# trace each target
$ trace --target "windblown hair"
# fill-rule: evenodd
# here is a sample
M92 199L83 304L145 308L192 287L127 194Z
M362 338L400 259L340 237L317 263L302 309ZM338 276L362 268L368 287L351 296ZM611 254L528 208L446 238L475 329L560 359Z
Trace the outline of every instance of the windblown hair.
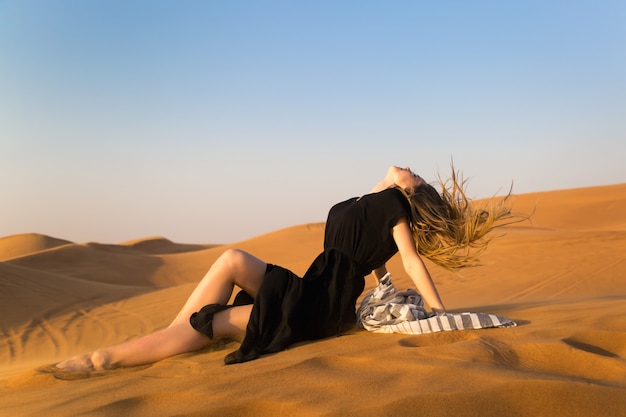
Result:
M511 213L509 202L511 191L503 198L492 198L481 208L477 207L465 194L466 183L461 174L456 172L453 165L451 177L445 181L438 175L438 182L441 189L441 194L429 183L413 189L401 189L409 201L412 213L410 221L410 226L416 245L418 253L448 270L453 270L479 264L478 256L486 249L491 239L485 236L495 228L525 219Z

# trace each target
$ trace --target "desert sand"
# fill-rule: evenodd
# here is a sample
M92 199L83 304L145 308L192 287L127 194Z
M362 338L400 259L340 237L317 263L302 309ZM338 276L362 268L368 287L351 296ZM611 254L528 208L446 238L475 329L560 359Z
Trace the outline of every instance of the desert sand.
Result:
M508 227L481 258L483 266L463 270L457 275L428 264L448 310L488 312L516 319L518 327L437 333L417 336L373 334L357 329L335 338L297 345L283 352L240 365L224 366L222 357L238 347L236 343L220 344L199 352L177 356L149 366L59 378L37 369L98 347L128 340L167 325L210 265L227 247L237 247L302 274L322 247L324 224L298 225L230 245L184 245L157 236L119 244L77 243L38 234L14 235L0 238L0 416L100 416L123 415L154 416L481 416L626 416L626 184L517 195L512 199L515 212L533 213L532 221ZM389 264L397 288L412 287L396 256ZM375 285L370 277L366 291Z

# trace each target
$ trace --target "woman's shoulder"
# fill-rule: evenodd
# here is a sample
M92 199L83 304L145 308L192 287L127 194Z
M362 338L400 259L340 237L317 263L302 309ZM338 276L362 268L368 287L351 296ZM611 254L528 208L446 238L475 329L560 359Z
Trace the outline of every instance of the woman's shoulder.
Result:
M402 191L395 187L390 187L385 189L378 191L371 192L362 196L357 199L359 200L363 199L378 198L395 198L400 197L404 198Z
M385 211L388 209L406 211L404 212L410 213L410 204L404 193L399 188L394 187L365 195L359 198L359 201L363 201L363 204L379 207Z
M395 187L391 187L384 190L375 193L369 194L372 196L381 200L393 200L401 202L407 202L407 199L404 194L399 188Z

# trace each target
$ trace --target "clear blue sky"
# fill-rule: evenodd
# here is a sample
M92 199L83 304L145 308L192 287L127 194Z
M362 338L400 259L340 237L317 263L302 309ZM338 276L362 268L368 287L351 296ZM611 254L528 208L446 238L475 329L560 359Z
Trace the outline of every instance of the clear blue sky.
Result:
M391 164L407 165L431 181L437 172L447 173L451 157L470 180L469 195L480 199L514 183L515 192L520 193L626 182L626 1L230 1L0 0L0 236L34 231L78 242L93 241L113 243L160 234L177 242L202 243L232 242L297 224L324 221L328 208L337 201L369 191Z

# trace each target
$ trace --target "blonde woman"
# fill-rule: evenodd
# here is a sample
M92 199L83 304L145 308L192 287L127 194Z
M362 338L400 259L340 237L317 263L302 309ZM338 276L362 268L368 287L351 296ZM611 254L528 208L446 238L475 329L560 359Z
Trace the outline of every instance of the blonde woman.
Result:
M355 304L364 287L365 277L371 273L377 280L387 274L386 263L396 253L400 254L403 267L428 306L436 313L445 313L445 306L423 261L423 256L448 269L456 269L475 263L474 250L486 246L485 235L500 221L512 217L503 199L483 210L475 209L465 196L462 183L453 170L449 182L440 181L441 193L409 169L391 166L384 177L368 194L341 202L331 208L326 224L323 252L315 259L302 278L286 269L267 263L243 251L232 249L225 251L204 276L176 317L168 327L134 340L74 357L55 365L62 371L89 371L148 364L177 354L199 350L218 340L229 339L241 341L240 348L226 356L225 363L230 364L253 360L264 354L281 351L293 343L336 335L356 325ZM226 305L235 286L242 289L232 305Z

